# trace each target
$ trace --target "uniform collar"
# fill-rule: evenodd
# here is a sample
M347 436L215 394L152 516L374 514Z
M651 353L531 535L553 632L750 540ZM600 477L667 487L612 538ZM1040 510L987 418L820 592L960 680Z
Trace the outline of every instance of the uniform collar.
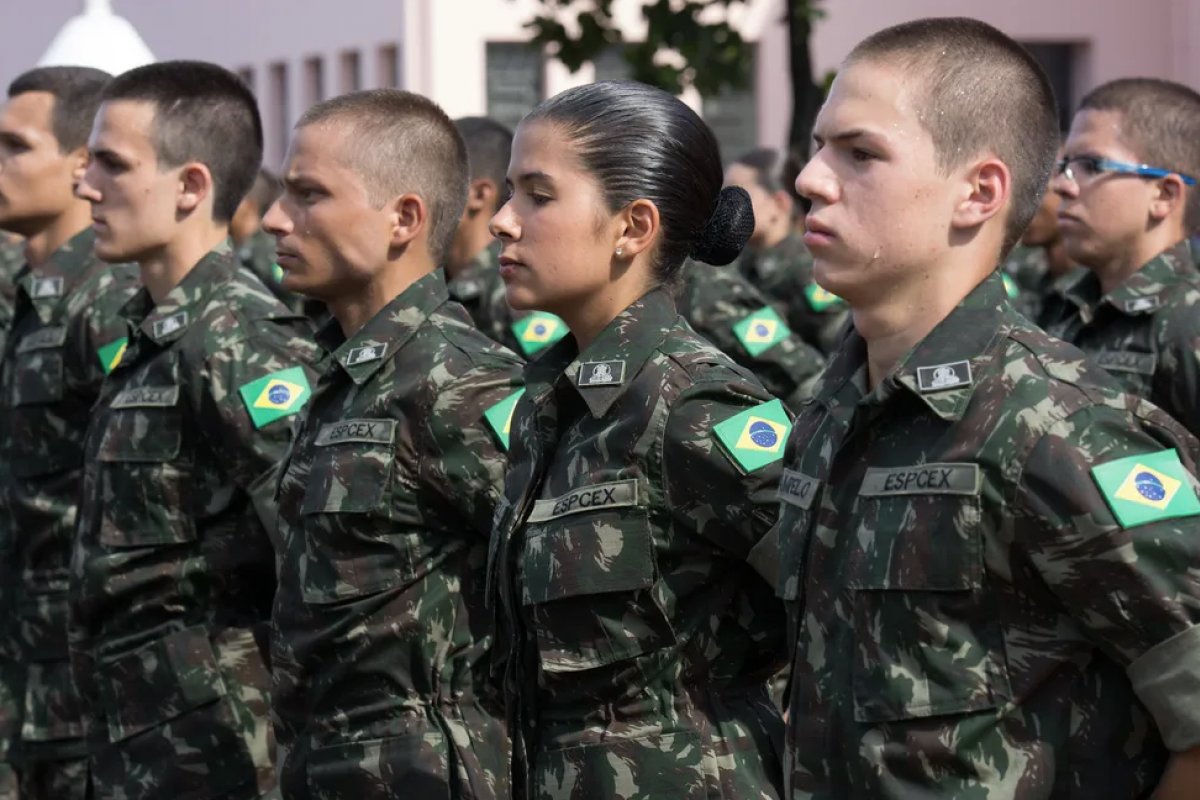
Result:
M948 421L961 420L990 357L991 346L1011 311L1002 279L998 272L993 272L973 290L922 340L903 358L897 368L870 393L861 398L865 403L882 404L901 393L913 396L938 416ZM831 361L817 391L818 402L832 408L835 398L844 399L847 389L856 388L862 396L866 383L866 343L856 331L852 330Z
M362 385L394 354L402 348L428 319L433 312L448 301L449 297L443 274L440 270L422 276L398 295L349 338L344 337L336 319L330 321L317 333L317 341L356 385Z
M574 335L566 336L529 364L526 370L527 391L536 402L553 389L556 383L567 383L580 395L595 419L602 417L626 390L645 363L660 346L679 317L669 292L660 287L648 292L620 313L602 331L583 353L578 353Z
M1151 315L1166 303L1168 292L1177 285L1194 281L1198 275L1188 241L1185 239L1151 259L1105 296L1099 298L1100 284L1096 274L1089 271L1065 291L1066 298L1078 308L1086 322L1095 314L1088 309L1108 304L1121 314L1132 316Z
M155 304L144 285L123 308L121 314L132 327L160 346L164 346L180 338L197 318L215 292L237 272L239 266L231 245L228 240L202 258L167 295L161 303Z
M93 251L95 235L92 228L88 227L70 239L56 250L45 263L35 267L25 265L15 279L19 289L30 301L43 322L48 322L54 308L80 284L97 263Z

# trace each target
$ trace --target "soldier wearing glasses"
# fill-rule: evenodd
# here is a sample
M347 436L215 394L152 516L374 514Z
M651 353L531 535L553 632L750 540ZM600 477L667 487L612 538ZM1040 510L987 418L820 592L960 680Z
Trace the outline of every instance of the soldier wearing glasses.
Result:
M1186 234L1200 226L1200 200L1196 178L1200 173L1200 94L1175 83L1150 79L1124 79L1105 84L1087 96L1076 114L1051 188L1062 197L1059 224L1068 257L1089 270L1056 301L1049 302L1039 322L1051 333L1076 345L1109 371L1130 391L1159 405L1195 433L1200 432L1200 276Z

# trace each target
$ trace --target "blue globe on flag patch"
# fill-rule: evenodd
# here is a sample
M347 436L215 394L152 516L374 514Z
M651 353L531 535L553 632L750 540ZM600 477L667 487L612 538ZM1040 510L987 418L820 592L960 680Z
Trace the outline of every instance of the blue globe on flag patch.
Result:
M540 337L546 335L547 331L546 325L538 321L533 327L534 334Z
M276 384L269 389L268 394L268 400L275 405L286 405L291 398L291 391L286 385Z
M756 421L750 425L748 433L751 440L757 445L764 448L773 448L778 441L778 435L773 426L764 421Z
M769 338L771 334L770 328L766 325L761 323L757 323L754 329L754 333L758 336L764 339Z
M1154 475L1144 470L1136 475L1134 481L1137 492L1147 499L1156 502L1163 500L1166 495L1166 489L1161 481Z

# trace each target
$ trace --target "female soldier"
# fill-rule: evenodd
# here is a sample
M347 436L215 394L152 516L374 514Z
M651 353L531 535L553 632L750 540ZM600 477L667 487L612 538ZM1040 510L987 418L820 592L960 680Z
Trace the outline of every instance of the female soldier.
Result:
M748 197L740 189L722 189L722 171L715 139L695 113L669 94L632 82L604 82L569 90L537 106L517 128L508 175L513 195L492 220L492 231L501 241L500 268L512 306L557 313L572 332L527 366L527 387L511 421L510 467L493 537L489 574L502 618L499 639L512 648L504 678L514 750L513 796L541 800L686 800L690 798L776 798L780 793L778 749L782 724L765 685L783 661L782 615L768 583L747 562L774 521L780 454L791 424L785 409L747 372L693 332L677 314L667 287L687 257L725 265L737 255L754 225Z

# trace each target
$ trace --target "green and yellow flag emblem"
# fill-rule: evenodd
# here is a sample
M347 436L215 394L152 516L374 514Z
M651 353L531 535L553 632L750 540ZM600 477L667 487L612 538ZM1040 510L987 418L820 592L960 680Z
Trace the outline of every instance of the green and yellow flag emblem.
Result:
M715 426L714 432L718 441L743 472L751 472L781 459L786 441L792 427L781 401L776 399L742 412Z
M1117 520L1125 529L1160 520L1200 514L1200 502L1175 449L1148 454L1131 456L1094 467L1091 471L1094 479Z
M277 284L281 284L285 276L285 273L283 269L279 264L276 263L272 265L271 274L273 281Z
M516 405L526 389L522 388L489 408L484 412L485 419L496 435L502 447L506 452L509 448L512 419Z
M530 358L537 353L555 343L564 337L568 331L565 323L557 316L546 312L536 311L512 324L512 330L525 355Z
M734 333L751 357L755 357L789 336L791 332L787 325L771 307L763 307L733 326Z
M97 354L105 374L108 374L119 365L127 349L128 343L128 337L122 337L98 349Z
M311 394L311 389L303 369L298 366L273 373L239 387L239 393L257 430L276 420L293 415L301 409Z
M1007 296L1011 299L1016 299L1020 293L1019 289L1014 279L1006 273L1001 272L1001 277Z
M805 286L804 293L811 309L816 312L821 312L833 306L842 304L844 301L839 297L821 287L815 282L811 282Z

